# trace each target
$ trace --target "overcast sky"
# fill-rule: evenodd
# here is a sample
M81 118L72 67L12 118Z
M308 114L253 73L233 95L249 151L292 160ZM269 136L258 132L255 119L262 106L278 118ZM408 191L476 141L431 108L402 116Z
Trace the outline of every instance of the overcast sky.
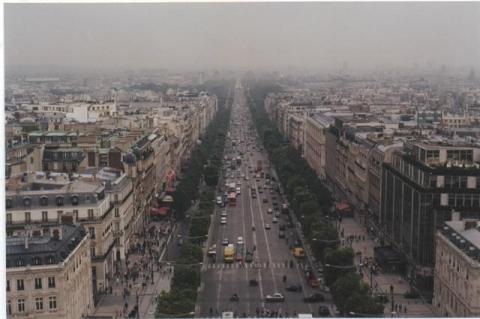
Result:
M454 66L480 66L480 3L325 3L199 4L5 4L5 51L6 67L14 65L60 65L86 67L140 68L148 67L184 68L237 67L246 68L291 66L311 68L341 66L345 61L350 67L397 66L410 66L414 63Z

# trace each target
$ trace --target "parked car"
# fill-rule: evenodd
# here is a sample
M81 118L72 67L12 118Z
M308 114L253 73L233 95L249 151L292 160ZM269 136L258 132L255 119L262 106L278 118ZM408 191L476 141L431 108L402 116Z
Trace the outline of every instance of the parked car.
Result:
M265 229L270 230L268 229L272 229L271 228L270 224L265 224Z
M222 225L226 225L227 221L226 217L221 217L220 224Z
M272 214L273 213L273 209L272 208L268 208L267 212L268 214Z
M223 238L222 245L224 246L228 246L229 242L229 241L226 237L224 240Z
M284 296L280 293L276 292L278 293L274 293L271 295L267 295L266 297L266 301L269 302L281 302L285 301L285 300Z
M279 234L279 238L283 239L284 237L285 239L285 232L284 231L280 231Z
M278 220L275 216L272 220L272 223L278 223Z

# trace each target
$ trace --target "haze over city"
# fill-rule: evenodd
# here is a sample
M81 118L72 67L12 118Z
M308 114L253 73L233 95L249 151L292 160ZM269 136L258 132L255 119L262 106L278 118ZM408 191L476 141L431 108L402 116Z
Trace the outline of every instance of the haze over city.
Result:
M403 3L187 3L135 4L5 4L5 53L7 70L14 65L52 65L85 68L208 68L255 69L295 67L313 69L338 68L345 65L351 68L433 66L477 68L480 62L480 3Z

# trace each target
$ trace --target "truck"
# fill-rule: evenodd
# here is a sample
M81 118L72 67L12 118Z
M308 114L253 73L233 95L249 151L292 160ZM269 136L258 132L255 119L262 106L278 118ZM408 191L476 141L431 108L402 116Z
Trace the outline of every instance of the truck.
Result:
M234 262L235 254L235 247L233 244L229 244L228 246L224 248L224 262L227 263L232 263Z

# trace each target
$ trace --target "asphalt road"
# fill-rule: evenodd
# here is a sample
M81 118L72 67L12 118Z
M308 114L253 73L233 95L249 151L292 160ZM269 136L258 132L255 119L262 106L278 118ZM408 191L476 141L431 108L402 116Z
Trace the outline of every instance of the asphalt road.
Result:
M214 215L208 246L216 244L216 258L207 257L202 269L202 284L196 311L196 317L211 317L211 309L214 316L221 316L222 312L231 311L240 317L249 316L256 317L256 310L268 309L291 317L299 313L317 313L320 303L308 304L303 301L304 296L317 292L308 286L305 278L303 261L295 259L288 246L295 241L294 228L285 228L285 239L279 239L279 224L287 225L287 215L281 215L277 224L272 222L274 215L266 213L272 206L272 197L276 197L281 208L282 199L278 193L264 188L266 178L255 179L255 169L258 160L262 160L263 170L268 172L269 163L265 152L260 152L258 141L255 134L255 143L248 146L245 142L252 133L248 130L252 123L243 89L237 85L235 89L230 130L230 138L237 140L236 146L227 145L225 154L239 156L239 150L243 152L242 163L235 171L227 170L225 178L227 182L241 183L241 193L237 198L236 207L217 207ZM222 240L227 239L235 245L238 237L243 237L246 251L254 251L254 262L250 263L235 262L231 264L224 264ZM270 303L265 301L265 296L277 292L284 294L285 302ZM302 292L287 292L285 288L293 283L302 285ZM220 214L225 208L227 212L227 225L220 225ZM257 190L257 198L251 198L251 186ZM229 298L234 294L239 295L239 301L233 302ZM249 281L253 279L258 280L258 286L250 286ZM238 170L247 176L248 180L237 176ZM265 227L266 223L272 227L268 231ZM258 192L259 188L263 188L263 195ZM264 203L263 198L267 198L268 202ZM286 275L286 283L282 280ZM254 170L251 174L249 167ZM241 139L245 143L238 143ZM290 268L290 261L294 263Z

